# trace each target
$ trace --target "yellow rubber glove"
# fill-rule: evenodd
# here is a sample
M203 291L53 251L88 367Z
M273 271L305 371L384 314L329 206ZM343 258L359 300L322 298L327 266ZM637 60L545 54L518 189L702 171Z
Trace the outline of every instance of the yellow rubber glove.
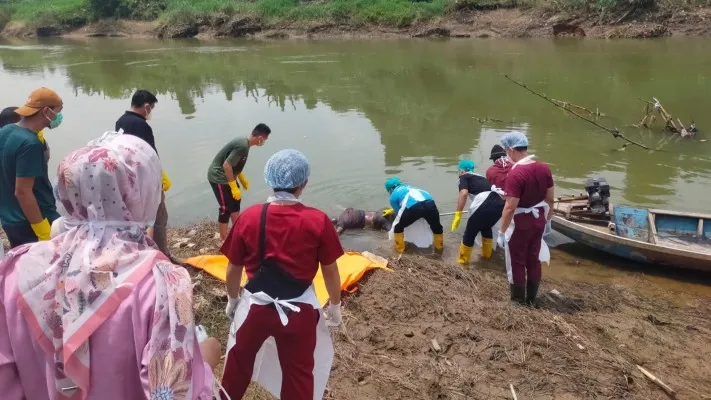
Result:
M228 184L231 190L232 195L235 200L241 200L241 192L238 186L237 185L236 181L229 181Z
M39 131L37 134L37 136L40 142L44 145L45 143L44 133L43 131Z
M248 180L244 175L242 172L238 174L238 178L241 185L245 190L249 190L250 184Z
M383 210L382 215L383 217L387 217L395 214L395 212L393 208L390 208Z
M162 183L163 191L165 192L169 191L172 185L170 180L165 171L162 171Z
M38 238L38 240L43 241L49 240L50 238L51 226L46 218L40 222L35 224L31 224L31 227L35 234Z
M462 215L462 211L456 211L454 215L454 218L451 227L451 231L454 232L456 231L460 224Z

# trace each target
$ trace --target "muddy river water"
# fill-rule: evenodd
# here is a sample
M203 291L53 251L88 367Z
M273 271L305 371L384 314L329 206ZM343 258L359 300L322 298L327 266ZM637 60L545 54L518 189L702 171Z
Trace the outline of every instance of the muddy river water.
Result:
M515 128L528 134L533 152L552 166L559 194L581 192L585 178L602 175L612 185L612 202L688 211L710 212L711 152L711 130L711 44L709 40L610 41L536 40L394 41L282 41L268 42L216 41L212 42L111 39L59 39L36 41L1 39L0 44L0 107L22 104L32 89L43 85L58 91L65 101L64 125L46 135L52 150L51 171L63 156L109 129L128 106L133 90L144 87L158 94L159 102L151 122L163 164L174 183L167 200L173 225L216 217L217 206L206 180L207 167L217 151L231 138L247 135L256 123L266 122L274 131L266 146L252 149L245 171L253 186L245 195L245 204L262 201L268 192L262 178L263 163L275 150L292 147L303 151L311 160L313 173L304 200L333 214L349 206L373 210L387 203L382 181L394 174L433 193L442 212L453 210L457 196L456 163L465 156L477 161L477 173L489 167L488 153L502 133ZM634 279L639 268L565 244L553 256L561 255L557 274L577 278L611 280ZM621 129L628 137L664 151L649 152L633 148L621 149L622 142L571 116L504 80L506 73L551 96L605 114L598 122ZM695 140L682 140L659 131L633 128L643 115L644 104L639 98L650 99L654 96L687 127L693 119L700 131ZM681 287L711 294L706 285L708 278L686 275L672 281L645 274L645 284ZM374 237L346 235L353 247L366 246ZM599 267L599 263L624 267L626 271ZM458 239L450 236L453 248Z

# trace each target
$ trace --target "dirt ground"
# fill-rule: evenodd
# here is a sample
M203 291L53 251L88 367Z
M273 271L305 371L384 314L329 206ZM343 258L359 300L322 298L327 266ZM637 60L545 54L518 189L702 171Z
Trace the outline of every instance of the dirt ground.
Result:
M624 286L552 279L545 277L539 295L540 309L512 305L504 271L499 261L479 262L467 271L434 256L406 255L400 260L390 260L391 271L376 271L367 276L355 293L344 298L344 323L333 332L336 353L326 399L348 400L353 399L511 399L511 384L519 399L669 399L662 389L643 376L636 366L642 366L674 390L678 399L711 399L711 303L709 298L665 290L638 292L633 284ZM211 335L226 343L228 321L224 314L226 295L223 283L190 267L195 283L194 306L198 322L206 325ZM216 225L206 223L189 227L172 229L170 233L174 256L181 258L218 252L220 240L215 237ZM267 400L273 397L254 387L244 399ZM550 294L554 288L560 295Z
M377 271L369 275L354 294L344 298L344 324L334 332L336 355L326 399L512 399L510 384L520 399L668 399L660 387L645 378L636 366L642 366L676 391L677 399L711 399L711 306L708 298L696 297L680 302L678 293L667 291L643 295L627 287L543 278L539 310L511 304L503 266L483 262L464 271L459 267L432 257L406 255L399 261L390 261L392 272ZM204 274L193 270L196 283L195 314L224 343L228 327L223 312L226 300L223 284ZM218 251L219 240L214 238L215 225L205 224L196 227L173 230L171 244L184 237L196 245L174 249L175 256L184 257ZM253 390L246 398L252 400L272 398L258 390ZM562 297L548 293L555 288Z
M121 21L102 21L77 28L58 26L46 26L36 27L14 22L7 24L1 34L5 36L25 37L43 36L94 37L139 37L182 38L195 37L207 40L222 37L242 37L258 39L398 38L408 37L459 38L531 38L556 37L625 38L645 38L675 36L707 36L711 34L711 7L659 7L655 9L647 9L632 7L628 11L615 14L602 12L583 15L553 12L537 8L504 8L489 10L464 10L447 16L401 28L375 25L319 21L301 21L273 23L241 17L232 17L219 14L176 23Z

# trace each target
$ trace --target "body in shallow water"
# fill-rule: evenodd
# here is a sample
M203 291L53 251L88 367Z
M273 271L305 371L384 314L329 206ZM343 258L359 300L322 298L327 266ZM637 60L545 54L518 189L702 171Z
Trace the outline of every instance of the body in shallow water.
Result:
M363 229L367 227L377 230L389 231L391 228L395 218L395 215L382 216L385 209L381 209L377 211L367 211L359 209L349 208L343 211L339 217L332 219L332 221L336 227L339 234L348 229Z

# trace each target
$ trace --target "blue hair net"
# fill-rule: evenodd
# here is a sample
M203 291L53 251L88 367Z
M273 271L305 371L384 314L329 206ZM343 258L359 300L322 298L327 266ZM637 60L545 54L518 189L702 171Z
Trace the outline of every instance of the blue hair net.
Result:
M264 173L265 182L273 189L291 189L296 188L305 183L308 179L310 175L310 168L308 160L304 154L294 149L285 149L276 153L269 158L265 166Z
M392 177L388 179L387 179L385 183L385 187L386 191L391 192L396 188L401 185L403 184L399 177Z
M513 131L504 135L501 139L501 143L504 148L528 147L528 140L526 136L522 133L517 131Z
M474 170L475 166L475 162L471 160L466 159L460 161L458 166L458 170L467 172L471 172Z

